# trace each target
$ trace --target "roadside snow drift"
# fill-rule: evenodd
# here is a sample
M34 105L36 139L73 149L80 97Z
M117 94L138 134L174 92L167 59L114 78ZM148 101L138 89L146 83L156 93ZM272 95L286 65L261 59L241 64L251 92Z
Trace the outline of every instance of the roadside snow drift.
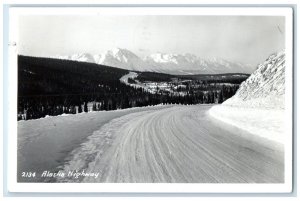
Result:
M279 53L271 55L265 62L259 65L257 69L246 81L242 83L236 94L221 105L213 107L209 112L212 116L225 122L229 123L246 130L256 135L275 141L283 143L284 135L285 95L285 52L279 52Z

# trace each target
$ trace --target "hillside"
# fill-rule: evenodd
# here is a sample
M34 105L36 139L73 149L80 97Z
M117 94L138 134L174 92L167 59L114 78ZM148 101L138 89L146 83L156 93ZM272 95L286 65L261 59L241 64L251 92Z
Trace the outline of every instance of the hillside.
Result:
M239 90L237 92L234 96L222 104L227 105L250 107L276 108L284 108L285 82L285 52L280 52L276 54L273 54L263 63L259 65L257 70L244 82L240 86Z
M130 71L121 69L100 65L90 63L56 59L31 57L19 55L18 58L18 119L34 119L43 117L47 115L55 116L65 113L79 113L84 111L88 111L88 103L93 103L94 110L110 110L127 108L137 106L154 105L160 103L158 97L154 97L140 89L136 89L121 83L119 79Z
M105 87L117 85L119 86L119 78L128 73L129 71L122 69L114 68L102 65L92 64L92 63L63 60L45 58L29 57L20 55L18 58L19 86L18 93L19 96L38 95L65 94L83 93L102 92Z
M281 143L283 142L285 138L284 134L285 100L285 52L278 52L280 53L273 54L263 63L259 65L256 71L245 81L241 84L235 95L220 105L214 106L209 112L213 117L220 120L245 130L257 136Z

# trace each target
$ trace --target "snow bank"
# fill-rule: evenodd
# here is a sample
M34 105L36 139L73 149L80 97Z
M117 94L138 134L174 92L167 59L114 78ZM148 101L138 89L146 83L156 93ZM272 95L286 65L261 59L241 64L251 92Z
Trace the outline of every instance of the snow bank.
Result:
M285 99L285 52L279 52L279 53L271 55L265 62L259 65L257 70L245 81L241 85L238 91L234 96L223 103L225 105L238 106L256 108L263 108L284 109L285 105L284 99Z
M209 114L220 120L238 127L258 136L274 141L282 143L284 139L285 89L285 54L283 51L276 54L271 55L265 62L259 65L257 69L247 80L243 82L235 95L223 103L210 109Z
M240 107L224 105L218 105L213 107L209 110L209 114L215 118L240 128L247 131L252 134L280 143L284 142L284 110L278 109L279 110L273 109L258 109L244 107Z

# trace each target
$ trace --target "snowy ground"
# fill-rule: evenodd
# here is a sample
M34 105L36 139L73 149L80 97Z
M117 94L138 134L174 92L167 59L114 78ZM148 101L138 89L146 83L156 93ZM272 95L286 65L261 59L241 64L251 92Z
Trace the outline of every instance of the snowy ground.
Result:
M87 140L88 136L92 135L94 131L98 130L105 124L113 119L127 114L147 110L156 110L165 107L170 107L168 106L156 106L154 107L135 108L112 111L107 111L84 113L73 115L62 115L60 116L43 118L35 120L21 121L18 122L18 181L22 182L29 181L31 182L42 181L40 177L26 179L21 177L21 172L32 171L41 172L44 170L57 171L59 166L65 163L71 151L78 147L82 143Z
M155 93L155 90L153 90L137 80L134 79L138 77L138 74L134 72L129 72L129 73L125 75L120 78L120 82L121 82L129 86L136 88L142 88L146 91L151 93ZM129 78L133 79L137 83L129 83L128 80Z
M285 139L285 125L284 127L285 110L281 109L256 108L246 107L242 107L227 105L221 104L223 105L218 105L213 107L209 112L214 118L218 119L242 129L247 131L252 134L269 140L278 142L279 143L283 143Z
M85 114L56 117L52 117L45 119L19 122L18 128L19 134L18 167L19 172L32 170L39 171L47 170L67 172L71 170L99 173L98 177L67 177L48 180L36 179L40 182L50 181L57 182L172 182L227 183L268 182L275 183L284 181L284 155L283 146L279 143L258 137L236 127L228 125L211 117L208 113L211 105L197 105L193 106L162 106L111 112L96 112ZM19 181L26 181L19 177Z
M132 84L128 83L128 80L129 78L134 79L139 76L138 75L138 74L134 72L129 72L129 73L121 77L120 80L121 82L127 85L134 86L136 85L134 84Z

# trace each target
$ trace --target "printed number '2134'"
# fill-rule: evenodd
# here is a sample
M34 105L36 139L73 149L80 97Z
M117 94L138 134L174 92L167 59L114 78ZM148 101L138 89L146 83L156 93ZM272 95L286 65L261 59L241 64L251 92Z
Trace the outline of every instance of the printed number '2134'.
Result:
M36 172L22 172L22 177L35 177L36 176Z

